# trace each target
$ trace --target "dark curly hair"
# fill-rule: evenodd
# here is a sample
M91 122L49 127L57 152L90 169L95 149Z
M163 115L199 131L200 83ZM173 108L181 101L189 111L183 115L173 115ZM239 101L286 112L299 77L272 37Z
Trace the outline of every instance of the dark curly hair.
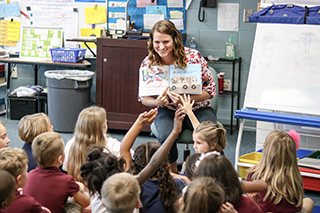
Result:
M92 146L87 149L86 161L81 165L80 169L81 173L80 173L83 178L85 183L89 190L90 196L98 192L100 199L101 197L101 188L105 180L112 175L116 173L122 172L124 167L125 161L123 158L119 159L114 155L108 152L104 152L105 148L98 146Z
M155 177L159 180L158 185L159 183L159 197L162 202L165 209L166 213L176 212L175 203L178 197L176 188L175 183L173 178L169 172L169 167L168 160L165 160L158 169L151 177ZM154 153L157 151L161 144L154 142L148 142L139 145L136 149L133 158L130 162L130 171L133 175L137 175L149 162Z

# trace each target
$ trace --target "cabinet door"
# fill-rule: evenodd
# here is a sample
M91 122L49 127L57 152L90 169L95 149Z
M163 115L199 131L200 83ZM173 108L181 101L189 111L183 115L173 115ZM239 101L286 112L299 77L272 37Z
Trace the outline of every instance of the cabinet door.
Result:
M96 101L97 105L103 106L106 109L108 117L108 124L110 129L129 129L139 114L144 111L150 109L142 105L138 100L139 72L139 68L142 61L147 55L147 41L138 40L106 39L98 39L97 70L97 80ZM150 131L149 127L145 127L143 131Z

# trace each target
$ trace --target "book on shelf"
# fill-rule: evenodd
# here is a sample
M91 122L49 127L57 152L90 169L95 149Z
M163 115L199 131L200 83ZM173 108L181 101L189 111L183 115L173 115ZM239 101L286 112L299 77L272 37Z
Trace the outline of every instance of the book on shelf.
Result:
M141 67L139 71L139 96L149 96L160 95L167 86L169 86L169 91L175 92L181 94L202 94L201 64L187 64L186 69L175 68L175 65L165 66L151 66Z

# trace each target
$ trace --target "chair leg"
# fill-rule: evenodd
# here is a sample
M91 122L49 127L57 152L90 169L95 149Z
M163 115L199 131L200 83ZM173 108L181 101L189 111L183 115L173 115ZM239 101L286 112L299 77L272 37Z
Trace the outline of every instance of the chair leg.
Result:
M185 144L184 154L183 157L184 161L186 161L186 159L190 154L190 149L188 148L188 144Z

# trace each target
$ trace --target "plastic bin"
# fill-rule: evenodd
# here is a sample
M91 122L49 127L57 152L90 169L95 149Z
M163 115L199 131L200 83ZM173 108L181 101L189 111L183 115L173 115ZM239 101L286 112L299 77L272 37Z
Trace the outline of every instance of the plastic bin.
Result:
M56 62L69 62L74 63L81 62L83 61L85 57L86 49L82 48L75 48L57 47L59 48L54 48L50 49L52 62L53 61Z
M257 164L260 160L262 156L262 153L260 152L251 152L253 153L246 154L239 157L239 162L251 164ZM239 176L244 179L245 179L248 173L249 167L239 166Z
M297 152L297 156L298 160L308 156L313 153L315 152L311 150L298 149ZM262 152L262 149L261 149L256 152ZM317 155L320 155L320 151L319 154Z
M48 112L49 118L52 124L55 131L60 132L73 132L79 113L86 107L90 106L90 97L92 82L92 77L94 73L90 71L77 71L71 70L62 72L58 70L54 71L46 71L45 76L47 77L48 99ZM82 77L81 80L65 79L60 79L62 77L61 73L64 73L65 75L70 77L70 72L76 79L76 73ZM59 74L59 79L52 77L55 72ZM83 72L89 73L84 77ZM86 77L86 81L82 78Z
M316 151L311 154L307 156L309 158L320 159L320 151Z
M47 101L46 94L39 93L38 95L30 97L18 97L15 95L9 95L8 97L9 99L10 119L15 120L19 120L24 116L29 114L33 114L38 112L42 112L47 113L46 107L47 103Z

